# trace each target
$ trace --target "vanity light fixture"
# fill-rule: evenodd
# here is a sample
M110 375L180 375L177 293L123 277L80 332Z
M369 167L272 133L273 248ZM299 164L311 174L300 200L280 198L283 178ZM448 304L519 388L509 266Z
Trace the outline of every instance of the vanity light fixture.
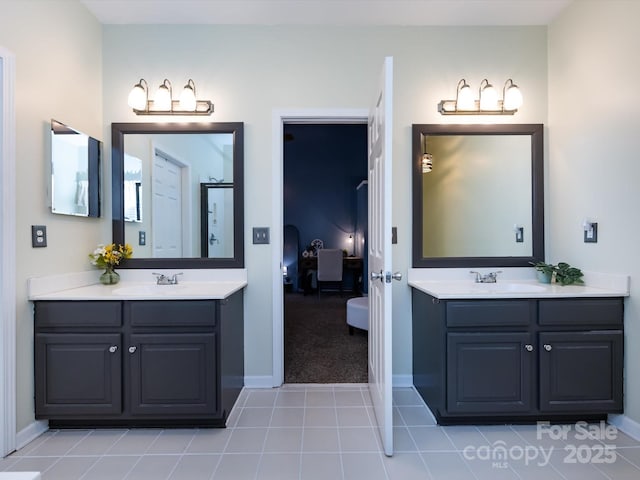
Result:
M433 155L427 152L427 136L423 134L422 139L422 152L423 152L421 160L421 170L423 174L432 172L433 168ZM466 87L463 88L469 88L465 81ZM464 80L460 81L464 83ZM460 87L460 82L458 86Z
M523 99L522 94L518 86L510 78L506 81L502 90L502 101L498 97L498 92L486 78L481 81L477 100L473 98L471 90L465 79L460 80L457 87L455 100L441 100L438 105L438 111L443 115L513 115L523 103Z
M422 167L422 173L428 173L432 172L433 168L433 155L429 153L424 153L422 157L421 165Z
M147 82L142 78L130 92L128 98L128 104L137 115L211 115L214 110L213 103L209 100L197 100L195 83L190 78L180 94L179 100L173 100L173 95L171 82L167 79L164 80L156 92L153 100L149 100L149 90Z

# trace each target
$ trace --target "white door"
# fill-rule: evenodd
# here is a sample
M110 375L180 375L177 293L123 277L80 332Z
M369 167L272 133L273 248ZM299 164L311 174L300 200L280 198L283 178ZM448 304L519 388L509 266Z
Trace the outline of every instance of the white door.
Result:
M369 242L368 261L371 274L369 281L369 360L369 388L385 454L389 456L393 454L392 387L392 314L391 255L392 133L392 93L393 57L386 57L376 95L369 114L368 126Z
M152 245L154 258L177 258L183 256L182 239L183 224L182 219L182 187L181 170L179 166L156 152L154 156L152 187Z

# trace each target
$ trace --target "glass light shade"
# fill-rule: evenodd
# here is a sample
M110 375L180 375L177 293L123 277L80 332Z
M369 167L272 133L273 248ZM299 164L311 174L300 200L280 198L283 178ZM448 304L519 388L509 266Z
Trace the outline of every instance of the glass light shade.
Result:
M494 87L490 84L488 84L481 90L480 101L480 110L498 110L498 94Z
M422 173L428 173L432 171L433 167L433 158L432 154L426 153L424 153L422 159Z
M171 110L171 95L168 87L163 84L158 89L155 95L154 100L154 105L156 110L169 111Z
M194 111L196 108L196 99L194 90L190 87L192 86L186 85L182 91L179 100L181 109L189 111Z
M132 108L136 110L145 110L147 105L147 96L145 91L140 84L136 84L130 92L128 96L128 105Z
M473 94L469 85L465 85L459 90L456 108L459 110L473 110L475 105L474 106L475 101L473 97Z
M523 97L521 92L516 85L512 85L506 90L503 105L505 110L516 110L522 105L523 101Z

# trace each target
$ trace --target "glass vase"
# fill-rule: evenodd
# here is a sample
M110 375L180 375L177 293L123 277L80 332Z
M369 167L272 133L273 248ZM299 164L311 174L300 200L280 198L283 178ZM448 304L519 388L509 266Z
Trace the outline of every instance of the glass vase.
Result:
M100 282L105 285L113 285L118 283L120 279L120 275L111 267L107 267L104 272L100 276Z

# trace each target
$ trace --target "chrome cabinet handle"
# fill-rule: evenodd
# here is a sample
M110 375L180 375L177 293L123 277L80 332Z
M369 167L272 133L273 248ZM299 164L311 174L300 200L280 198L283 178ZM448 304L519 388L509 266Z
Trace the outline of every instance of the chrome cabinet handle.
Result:
M543 348L548 352L552 350L552 346L549 344L544 344Z
M533 345L530 344L526 344L525 347L524 347L526 351L531 352L535 349L534 348Z
M116 346L110 346L109 349L108 349L110 353L115 353L117 351L118 347Z
M137 349L136 346L130 346L128 349L129 353L135 353Z

